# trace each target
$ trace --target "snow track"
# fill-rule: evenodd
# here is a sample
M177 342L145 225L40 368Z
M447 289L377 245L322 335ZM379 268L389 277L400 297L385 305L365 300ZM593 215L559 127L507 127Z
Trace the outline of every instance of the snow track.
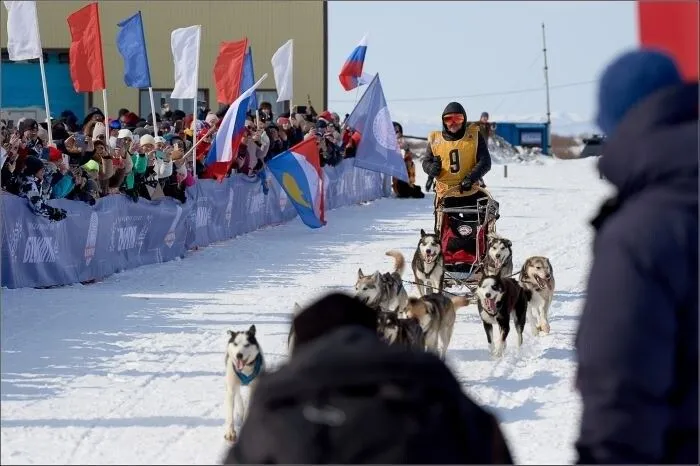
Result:
M223 438L223 351L227 329L243 329L255 323L269 366L279 365L287 358L286 339L294 300L303 305L334 288L350 292L360 266L365 272L391 269L392 261L383 252L399 248L410 262L421 228L432 228L432 195L422 200L387 199L328 212L328 226L312 232L298 221L259 231L191 253L185 260L144 267L113 276L101 283L46 290L2 290L2 464L155 464L210 464L219 462L226 447ZM591 231L587 222L609 188L597 177L592 160L547 162L542 165L510 166L508 179L496 165L486 181L502 208L497 231L513 241L516 271L528 255L547 255L553 264L557 288L551 314L552 334L534 339L527 329L519 351L512 331L503 360L495 361L487 354L485 334L474 307L460 309L447 361L468 393L499 416L518 463L561 464L572 461L580 407L573 386L573 342L589 264ZM414 280L408 266L404 279Z

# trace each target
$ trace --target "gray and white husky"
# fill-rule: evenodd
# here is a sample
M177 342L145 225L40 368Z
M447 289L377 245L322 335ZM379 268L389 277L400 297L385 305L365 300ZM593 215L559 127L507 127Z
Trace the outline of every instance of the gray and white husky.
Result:
M519 280L522 287L532 292L532 298L528 305L528 318L533 335L538 335L540 331L547 335L550 331L549 317L549 311L553 298L555 287L555 282L552 265L547 257L539 256L532 256L525 261L521 269Z
M513 272L512 243L509 239L496 236L488 236L488 247L486 255L483 262L483 276L498 276L505 278L512 276Z
M406 312L407 316L416 319L419 323L425 336L425 349L435 353L444 359L450 343L456 318L456 309L468 305L468 298L460 296L449 298L440 293L431 293L419 298L409 297ZM442 343L442 349L438 350L438 342Z
M422 296L432 293L441 293L444 286L444 260L441 249L440 237L434 233L428 234L421 228L421 236L412 260L412 268L419 293Z
M241 419L245 421L247 414L247 407L243 402L241 391L242 386L250 386L249 401L257 384L259 375L264 371L265 367L263 355L257 340L255 325L251 325L247 331L227 331L229 338L226 346L225 359L225 383L226 387L225 406L225 440L235 443L237 436L234 424L234 411L239 410Z
M398 314L394 312L378 312L377 332L379 337L390 345L400 345L422 351L425 349L425 338L423 330L417 320L412 318L400 318Z
M402 253L394 250L386 251L386 255L395 258L394 272L381 274L378 270L372 274L368 275L363 274L362 269L358 269L358 277L355 286L355 297L368 306L379 311L403 313L408 300L408 295L403 285L402 276L405 265L405 260Z

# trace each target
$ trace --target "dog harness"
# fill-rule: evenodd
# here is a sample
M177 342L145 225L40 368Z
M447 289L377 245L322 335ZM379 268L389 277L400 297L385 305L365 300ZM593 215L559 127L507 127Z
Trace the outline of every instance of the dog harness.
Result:
M261 373L263 365L263 359L261 354L259 354L253 362L254 365L253 372L249 375L239 372L234 368L234 372L238 377L240 381L242 386L246 386L250 384Z

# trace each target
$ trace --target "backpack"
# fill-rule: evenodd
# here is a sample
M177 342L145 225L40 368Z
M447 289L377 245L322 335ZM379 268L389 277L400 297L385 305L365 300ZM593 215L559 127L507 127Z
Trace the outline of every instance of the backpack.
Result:
M357 327L344 327L296 349L289 363L274 373L263 374L251 399L248 417L240 432L239 441L229 451L224 464L269 464L274 463L305 464L399 464L444 464L487 463L512 464L512 459L495 418L469 400L462 392L458 382L439 358L432 354L384 344L371 331Z

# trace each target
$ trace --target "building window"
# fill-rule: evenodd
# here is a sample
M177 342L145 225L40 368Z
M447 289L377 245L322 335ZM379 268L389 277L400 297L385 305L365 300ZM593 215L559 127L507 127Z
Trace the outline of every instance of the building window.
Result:
M8 50L3 48L0 54L1 58L0 58L3 63L8 63L10 62ZM16 63L21 64L23 63L36 64L40 63L38 59L33 59L29 60L25 60L12 62L12 63ZM44 63L47 63L49 59L48 52L43 52Z
M161 115L165 112L162 109L164 104L168 104L170 111L181 110L187 114L193 113L193 99L173 99L170 97L172 93L172 89L154 89L153 94L154 98L155 112ZM149 93L148 89L141 89L139 92L139 116L146 118L151 112L151 107ZM199 109L207 108L208 100L208 89L199 89L198 93Z
M521 132L520 137L520 142L522 146L531 145L542 146L542 132L526 131L528 132Z
M259 108L261 102L265 101L271 104L272 108L273 115L276 117L283 113L289 112L289 101L276 102L278 95L277 90L257 90L256 95Z

